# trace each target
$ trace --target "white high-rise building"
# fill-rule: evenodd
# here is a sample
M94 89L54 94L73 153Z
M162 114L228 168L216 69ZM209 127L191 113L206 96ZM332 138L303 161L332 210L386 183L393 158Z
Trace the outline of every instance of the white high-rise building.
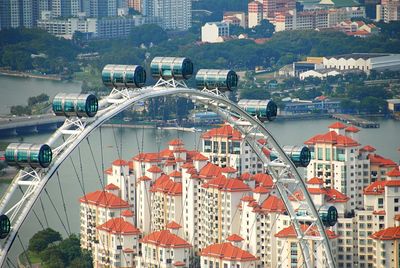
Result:
M147 16L148 22L157 23L162 27L167 30L176 30L181 31L188 30L191 26L191 20L192 0L142 0L142 9L143 15Z
M303 263L301 248L284 203L274 185L273 178L265 172L256 172L258 166L248 165L248 172L242 172L236 161L226 160L244 150L241 158L248 158L246 143L241 134L228 125L205 132L202 137L205 154L185 149L182 139L171 140L166 149L150 153L146 152L140 153L128 161L116 160L106 172L108 183L104 191L98 191L81 198L81 247L92 250L95 266L128 267L135 261L136 267L194 267L195 263L201 267L248 267L252 268L271 267L297 267ZM362 146L357 142L359 129L339 123L330 124L328 133L314 136L306 142L312 153L312 161L307 169L306 186L318 212L335 206L338 217L337 223L331 227L326 220L326 233L330 241L332 253L338 267L398 267L399 261L396 254L400 240L400 169L396 163L377 154L372 146ZM312 265L316 267L326 267L326 259L318 242L311 239L309 243ZM301 215L304 198L301 191L295 191L289 198L295 210ZM317 229L305 222L301 227L308 237L319 236Z
M215 43L217 43L224 42L224 38L229 37L229 23L225 22L207 22L201 29L201 38L202 42Z

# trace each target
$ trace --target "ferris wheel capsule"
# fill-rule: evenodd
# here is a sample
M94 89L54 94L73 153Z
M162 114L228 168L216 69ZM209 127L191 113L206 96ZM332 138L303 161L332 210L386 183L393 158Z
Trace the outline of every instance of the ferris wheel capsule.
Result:
M102 73L102 80L104 85L109 88L139 88L144 86L146 81L146 72L144 68L139 65L120 65L108 64L103 68Z
M98 110L98 100L96 96L92 94L87 94L69 93L71 94L63 93L59 93L54 97L52 105L53 111L57 116L64 116L68 117L72 116L85 117L91 117L95 116Z
M25 167L40 168L45 168L49 166L52 161L52 151L50 147L46 144L40 144L18 143L10 143L6 149L5 154L5 159L8 165L13 166Z
M9 218L5 215L1 215L0 218L0 239L5 239L8 235L10 232L11 228L11 224Z
M193 65L192 61L188 58L184 57L155 57L151 62L150 66L151 70L151 75L156 79L160 78L164 79L168 79L187 80L192 76L193 72Z
M253 116L257 116L258 118L261 122L270 121L274 120L277 114L277 106L275 102L271 100L257 100L245 99L241 99L238 103L238 105L248 113Z
M218 90L222 91L230 91L234 90L237 86L238 82L238 76L235 72L231 70L211 69L200 69L197 73L195 78L196 80L196 85L198 89L204 89L202 88L213 89L218 88Z
M338 219L338 213L336 207L332 206L322 206L319 210L319 215L321 219L321 220L326 227L331 227L335 225L337 223Z
M309 148L306 146L293 146L287 145L282 148L285 153L292 161L295 165L297 167L307 167L311 160L311 154ZM273 151L272 151L270 155L270 158L272 161L278 158L277 152Z

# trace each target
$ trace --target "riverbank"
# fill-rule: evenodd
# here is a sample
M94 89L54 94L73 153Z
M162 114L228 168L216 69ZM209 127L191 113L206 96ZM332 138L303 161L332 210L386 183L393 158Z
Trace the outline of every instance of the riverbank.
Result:
M63 80L61 76L59 75L46 75L33 73L27 72L23 72L7 70L7 69L0 68L0 75L7 76L15 77L30 78L42 79L49 80L57 81L61 81Z

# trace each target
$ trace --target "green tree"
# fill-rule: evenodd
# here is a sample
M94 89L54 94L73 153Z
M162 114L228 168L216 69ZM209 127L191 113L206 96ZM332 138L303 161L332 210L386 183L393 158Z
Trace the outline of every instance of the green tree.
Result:
M47 229L40 231L33 236L29 241L28 249L34 252L38 253L42 251L48 247L48 245L54 242L59 241L62 239L60 233L50 228L47 228Z
M51 245L46 248L39 253L40 257L42 261L44 267L49 268L61 268L66 267L67 260L65 258L62 251L60 249L58 245Z
M359 106L360 110L366 113L381 113L385 111L386 109L386 102L383 100L372 96L368 96L361 100Z
M10 111L11 114L14 115L20 116L25 115L31 115L32 112L30 107L26 106L18 105L14 106L11 106Z
M267 20L265 19L261 21L260 24L254 27L249 29L246 31L249 36L249 37L256 38L267 38L272 36L275 30L275 26Z

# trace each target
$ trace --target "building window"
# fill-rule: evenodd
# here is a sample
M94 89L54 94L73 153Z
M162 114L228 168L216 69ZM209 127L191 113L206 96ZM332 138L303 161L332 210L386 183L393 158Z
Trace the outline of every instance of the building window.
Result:
M325 160L330 161L331 159L331 149L330 148L326 148L325 151Z
M318 157L317 155L318 159L319 160L323 160L323 149L322 148L318 148Z

